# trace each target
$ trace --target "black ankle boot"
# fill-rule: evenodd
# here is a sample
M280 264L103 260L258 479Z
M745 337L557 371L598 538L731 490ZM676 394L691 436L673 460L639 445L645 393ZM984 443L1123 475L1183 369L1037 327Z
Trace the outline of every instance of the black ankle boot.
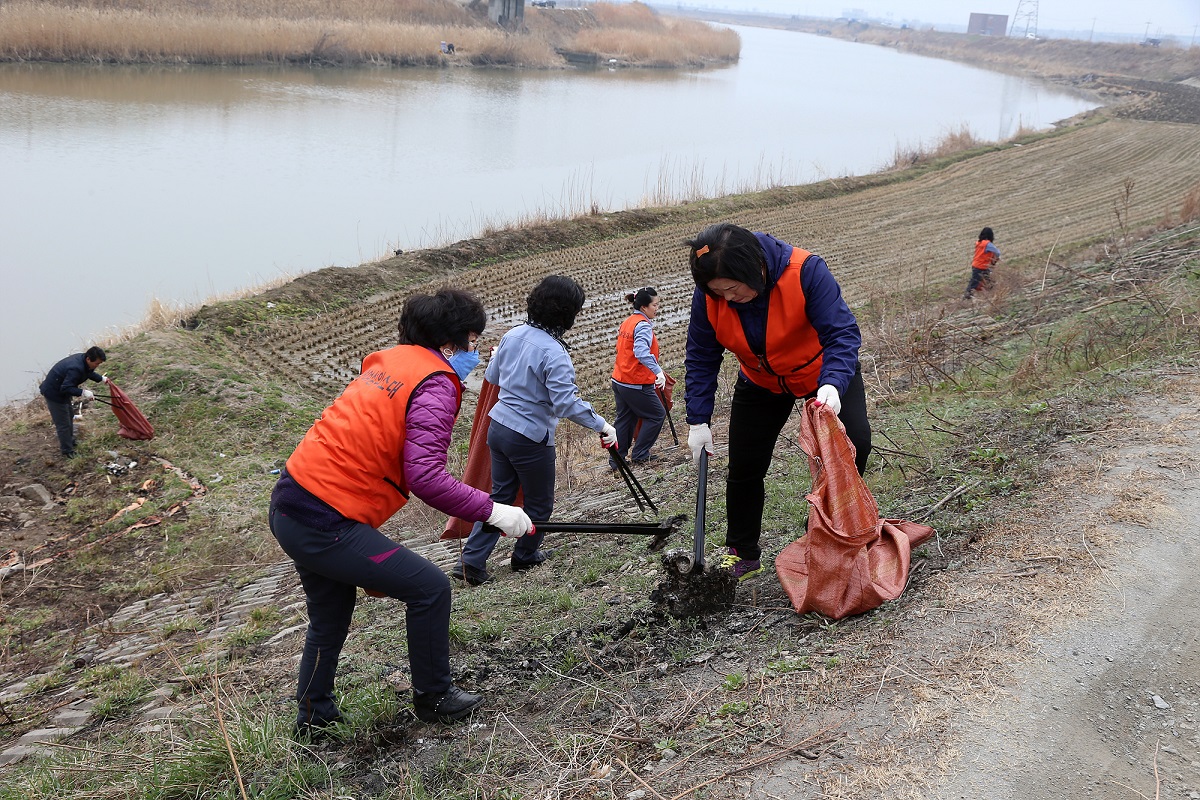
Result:
M417 717L423 721L448 723L464 719L483 703L483 695L467 692L452 684L446 692L440 694L430 693L419 693L414 690L414 709Z

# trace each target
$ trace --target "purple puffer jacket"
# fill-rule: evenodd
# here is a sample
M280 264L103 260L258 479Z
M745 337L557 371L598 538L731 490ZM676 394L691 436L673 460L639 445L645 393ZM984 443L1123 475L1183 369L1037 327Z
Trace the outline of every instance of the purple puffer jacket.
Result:
M403 452L403 470L410 493L442 513L468 521L484 521L491 516L493 503L488 494L456 480L446 469L447 459L457 402L456 389L450 376L439 374L431 377L413 392L406 418L406 441Z

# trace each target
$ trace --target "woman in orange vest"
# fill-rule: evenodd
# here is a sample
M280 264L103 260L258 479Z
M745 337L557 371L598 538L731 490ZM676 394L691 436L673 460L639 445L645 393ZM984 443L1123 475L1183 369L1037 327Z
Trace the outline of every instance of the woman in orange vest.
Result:
M646 287L625 296L635 311L619 326L616 345L616 359L612 375L612 385L617 413L614 424L617 437L617 451L623 457L629 454L635 428L640 420L641 424L631 458L634 464L645 464L652 460L650 450L657 440L666 417L666 410L656 390L665 387L667 377L658 360L659 346L651 325L661 303L654 287ZM617 469L617 462L610 457L610 468Z
M297 737L323 738L342 719L334 694L334 676L356 603L357 587L404 602L415 713L424 722L449 722L467 717L484 699L452 684L449 657L450 582L437 566L387 537L378 530L413 494L438 511L464 519L489 522L511 537L528 534L533 526L522 509L492 501L486 493L455 480L446 469L451 433L462 400L462 381L479 362L477 339L488 321L481 302L468 292L446 288L433 295L409 296L399 318L399 346L367 355L360 374L322 414L291 455L271 496L269 526L284 551L293 559L306 595L309 624L299 667Z
M871 429L867 418L865 390L857 358L862 335L825 261L820 257L763 233L754 233L733 224L723 223L706 227L694 240L687 242L691 271L695 284L686 345L686 409L691 453L698 461L701 450L713 453L713 438L710 427L720 366L726 349L734 353L740 366L733 393L728 429L727 524L726 546L739 580L761 570L760 541L765 494L765 478L778 437L796 402L812 398L833 408L856 449L856 466L861 476L871 449Z
M1000 252L994 244L994 235L991 227L984 227L980 233L976 243L972 262L971 277L962 299L969 300L973 299L974 292L990 288L992 284L991 270L1000 258Z

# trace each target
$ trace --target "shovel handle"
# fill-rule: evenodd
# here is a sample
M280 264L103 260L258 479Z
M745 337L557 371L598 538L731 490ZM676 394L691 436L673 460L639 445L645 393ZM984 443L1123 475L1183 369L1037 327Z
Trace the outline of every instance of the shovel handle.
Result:
M700 572L704 572L705 526L705 513L707 489L708 459L708 453L706 448L702 447L699 458L699 478L695 516L694 549L693 553L694 561L694 569L698 568Z

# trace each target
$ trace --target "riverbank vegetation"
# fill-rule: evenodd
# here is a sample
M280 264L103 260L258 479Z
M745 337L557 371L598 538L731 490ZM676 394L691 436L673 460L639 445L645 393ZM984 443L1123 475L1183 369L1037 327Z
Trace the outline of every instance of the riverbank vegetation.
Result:
M679 12L719 23L761 26L829 36L859 43L880 45L911 53L1005 71L1026 73L1049 79L1074 78L1090 74L1119 75L1154 81L1179 81L1200 77L1200 47L1184 48L1167 43L1154 47L1131 44L1064 39L988 36L938 31L931 28L901 28L850 20L833 20L810 17L706 11Z
M1157 232L1141 227L1164 207L1194 208L1189 180L1174 175L1169 193L1151 196L1130 185L1115 225L1104 186L1162 163L1195 164L1196 155L1164 125L1113 120L923 168L866 191L839 180L804 202L781 191L660 210L605 216L586 246L543 248L535 230L489 260L460 246L406 256L406 287L333 310L326 293L248 298L265 316L220 325L216 315L110 349L112 372L160 428L153 443L130 443L96 420L69 465L38 457L54 438L42 408L3 427L0 470L42 483L63 500L21 530L22 551L39 532L62 536L45 552L66 554L6 577L1 629L8 742L37 728L53 730L61 707L78 699L92 709L86 728L7 770L0 798L356 797L365 800L503 798L731 797L777 770L833 799L886 794L887 787L936 785L952 763L924 754L948 752L948 716L985 705L1041 630L1104 574L1094 565L1123 552L1121 542L1095 534L1081 511L1071 512L1084 540L1041 526L1040 512L1093 473L1107 424L1130 427L1120 403L1196 362L1197 228L1184 224ZM305 624L295 576L266 530L264 510L276 468L342 381L318 382L326 354L391 319L404 295L452 276L502 310L518 307L531 278L549 267L586 277L591 297L653 277L671 309L686 308L689 282L678 241L713 218L728 218L819 242L857 303L877 445L867 477L884 513L931 523L939 536L916 554L905 596L873 612L841 621L795 614L770 571L740 586L736 610L700 621L657 616L649 596L661 572L659 557L619 537L559 537L554 558L532 575L500 569L493 584L455 588L451 633L455 678L488 697L472 724L446 728L419 723L409 710L403 613L394 602L362 599L341 663L337 688L347 722L328 743L294 742L289 736L295 663ZM929 259L926 274L906 283L868 271L878 230L858 220L898 220L879 263L909 274L910 226L940 250L962 252L961 230L1008 199L1005 262L994 291L970 305L958 300L966 259ZM556 515L624 520L625 486L601 466L594 435L563 425ZM772 554L802 533L809 474L792 425L775 456L763 541ZM591 304L568 338L590 398L608 381L615 302ZM696 473L663 436L663 461L639 474L667 516L692 511ZM453 554L434 543L442 521L414 515L415 501L389 524L389 533L431 557ZM1052 168L1064 176L1036 190L1048 209L1082 200L1068 229L1035 207L1021 189ZM716 474L710 481L708 547L720 545L724 505ZM883 666L931 661L954 691L933 693L927 675ZM677 364L686 319L664 313L661 335ZM457 471L470 419L465 408L452 457ZM154 468L112 469L109 450ZM1133 152L1137 138L1152 138L1157 158ZM1103 154L1120 150L1121 169L1104 169ZM328 270L326 289L356 271ZM1065 449L1081 457L1078 470L1060 457ZM156 459L197 478L185 483ZM728 408L731 370L718 405ZM1012 172L1008 187L989 179ZM972 612L969 626L950 612Z
M1102 111L1080 125L979 149L957 134L933 148L970 148L901 172L703 200L682 207L587 215L348 269L323 269L264 294L215 305L179 326L147 332L109 349L109 374L132 394L159 431L152 443L121 440L107 411L88 410L80 457L65 464L52 457L54 435L43 406L33 402L0 424L0 484L45 486L54 502L0 503L4 546L24 559L3 573L0 633L5 750L28 734L32 756L6 768L0 799L349 797L371 800L493 798L745 797L749 783L786 796L784 781L829 798L920 795L953 771L960 716L991 707L1045 630L1083 603L1129 547L1099 522L1110 509L1074 501L1081 487L1098 481L1109 437L1127 438L1135 420L1122 405L1169 389L1170 374L1197 369L1200 259L1197 115L1185 124L1109 118ZM295 663L306 623L296 577L266 529L265 508L275 473L311 420L346 383L339 370L395 336L395 314L405 296L450 280L480 293L495 312L488 338L502 334L535 279L551 269L582 278L592 301L568 336L585 394L609 414L610 335L629 308L618 299L632 285L656 284L664 301L660 331L666 363L680 366L691 282L679 242L718 218L777 233L827 256L859 318L876 445L867 478L884 514L930 523L938 536L915 555L905 595L873 612L838 621L795 614L770 570L740 586L735 610L700 620L674 620L656 612L649 594L662 572L658 555L613 536L559 536L555 557L531 575L499 568L492 584L455 589L451 634L454 677L488 699L471 724L447 728L422 724L410 714L403 611L392 601L361 600L337 679L347 723L324 744L291 741ZM556 516L603 521L632 518L625 486L606 469L592 433L562 425ZM775 454L762 541L771 555L803 533L809 478L792 423ZM662 460L638 473L667 516L694 510L696 471L662 436ZM995 223L1005 255L993 291L970 304L959 300L975 230ZM453 551L415 501L388 524L387 532L445 566ZM719 467L709 477L707 545L721 545L725 510ZM1113 498L1142 508L1157 501L1153 483L1139 493L1118 485ZM460 470L471 410L464 405L450 465ZM59 743L65 711L87 719ZM728 408L734 369L723 375L719 408ZM690 530L671 543L690 546Z
M737 60L741 43L735 32L696 20L662 16L640 3L618 5L603 3L572 9L527 8L522 28L510 31L489 21L485 4L460 5L452 0L400 0L390 3L373 0L336 0L326 3L303 0L275 4L252 0L218 0L202 3L174 0L18 2L0 4L0 61L27 61L222 65L287 64L330 66L507 66L537 68L561 67L567 63L564 53L584 56L584 60L633 66L677 67L729 63ZM453 52L442 52L442 42L454 43Z
M807 26L814 32L818 27L832 34L858 42L886 46L913 53L991 68L1029 72L1048 77L1071 76L1090 73L1122 75L1157 81L1178 81L1200 75L1200 48L1152 47L1130 44L1062 39L985 36L860 24L830 24Z

